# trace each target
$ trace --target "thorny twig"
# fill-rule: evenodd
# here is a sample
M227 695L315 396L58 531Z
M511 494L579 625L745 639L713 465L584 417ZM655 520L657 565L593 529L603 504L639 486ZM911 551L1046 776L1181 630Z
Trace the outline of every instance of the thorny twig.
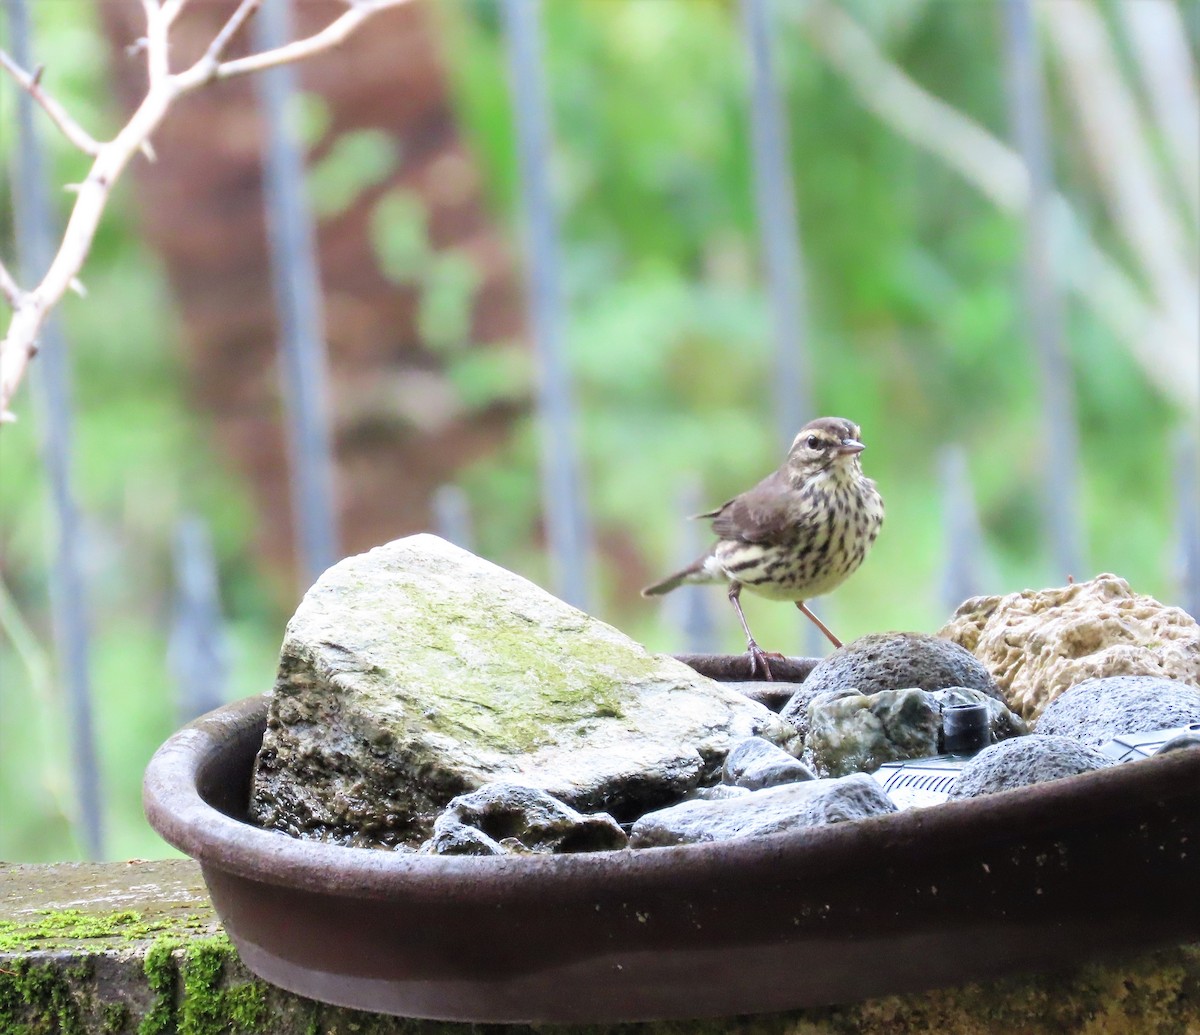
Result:
M22 293L16 282L4 264L0 261L0 293L8 302L11 307L16 308Z
M29 75L0 50L0 65L37 101L69 141L94 160L87 177L77 186L76 200L56 256L38 285L25 292L0 264L0 291L14 310L5 337L0 343L0 423L14 420L9 407L37 347L37 338L50 311L78 281L77 277L86 259L113 187L133 156L140 151L153 158L149 140L178 98L215 80L227 79L298 61L339 45L372 15L409 0L345 0L347 9L318 33L268 51L222 62L225 47L260 6L263 0L243 0L215 37L203 56L186 69L174 74L169 69L169 33L188 0L142 0L147 22L145 37L138 41L137 52L145 52L150 81L147 94L124 127L111 140L100 142L90 137L40 85L38 74Z
M101 144L83 129L56 100L47 93L40 83L41 73L40 67L31 75L18 67L4 51L0 49L0 65L42 108L51 120L71 144L86 154L93 157L98 153Z

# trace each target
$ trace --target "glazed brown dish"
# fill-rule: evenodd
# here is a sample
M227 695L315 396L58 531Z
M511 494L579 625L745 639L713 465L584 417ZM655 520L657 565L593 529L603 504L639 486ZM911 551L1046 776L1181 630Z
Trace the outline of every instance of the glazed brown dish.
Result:
M1190 750L989 797L758 839L567 856L443 857L348 848L295 839L252 826L245 818L253 762L265 728L266 698L259 696L213 712L175 734L156 754L145 773L144 800L148 820L165 839L199 861L216 908L247 966L262 977L291 991L340 1005L417 1017L496 1022L604 1022L758 1012L847 1001L1022 972L1074 967L1086 960L1200 938L1200 751Z

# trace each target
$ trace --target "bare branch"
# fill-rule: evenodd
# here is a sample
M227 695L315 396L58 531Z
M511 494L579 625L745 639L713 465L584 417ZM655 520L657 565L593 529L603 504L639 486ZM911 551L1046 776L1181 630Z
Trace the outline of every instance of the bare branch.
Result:
M1168 163L1180 184L1193 221L1200 220L1200 76L1187 43L1188 33L1181 7L1167 0L1140 0L1135 4L1121 4L1116 8L1122 17L1165 149L1171 157Z
M101 145L76 122L57 101L48 94L40 84L41 72L40 68L34 75L28 74L17 65L6 52L0 49L0 64L25 91L38 103L69 142L86 154L93 157L97 154Z
M184 72L170 74L168 57L169 29L189 0L141 0L146 18L146 35L136 49L146 51L150 82L148 92L128 122L111 141L100 143L86 138L92 145L84 149L95 158L86 180L76 186L76 200L57 253L41 282L31 291L20 291L6 271L0 281L0 289L14 304L6 336L0 343L0 423L14 419L8 407L37 348L37 340L47 316L68 290L74 289L115 183L136 153L152 154L150 139L178 97L211 81L250 73L303 59L338 45L374 13L403 4L409 0L347 0L348 9L321 31L312 36L251 57L221 63L219 55L263 0L243 0L209 47L205 55ZM36 80L22 73L18 81L47 108ZM62 121L50 112L60 126L75 125L62 112Z
M380 11L406 4L410 0L370 0L370 2L351 2L347 10L320 32L277 48L242 58L214 64L202 59L179 78L198 76L201 82L211 79L226 79L298 61L337 46L350 36L367 18Z
M1200 336L1200 312L1195 285L1200 274L1195 251L1189 247L1180 220L1170 205L1133 93L1124 81L1116 49L1100 9L1079 0L1061 0L1044 6L1042 15L1063 67L1065 85L1077 111L1080 134L1115 224L1126 240L1164 313L1179 326L1182 337L1194 347Z
M914 144L937 156L1002 210L1017 213L1025 211L1030 183L1027 169L1017 154L973 120L919 86L905 71L889 61L861 25L836 3L824 2L807 4L800 19L818 54L849 83L863 105L884 123ZM1193 412L1200 406L1200 367L1195 334L1168 309L1151 303L1138 283L1088 232L1087 224L1060 193L1053 194L1049 214L1055 254L1072 256L1071 262L1057 262L1055 271L1067 288L1093 310L1131 352L1149 379L1167 396ZM1044 5L1043 13L1056 5Z
M165 23L168 28L172 26L177 17L187 5L190 0L167 0L162 9L163 17Z
M159 4L158 0L141 0L146 20L146 49L149 80L152 88L170 76L169 64L168 33L170 23Z
M245 23L261 6L262 0L243 0L224 26L218 33L200 61L217 65L227 45Z
M0 263L0 292L12 307L15 310L23 294L16 282L1 260Z

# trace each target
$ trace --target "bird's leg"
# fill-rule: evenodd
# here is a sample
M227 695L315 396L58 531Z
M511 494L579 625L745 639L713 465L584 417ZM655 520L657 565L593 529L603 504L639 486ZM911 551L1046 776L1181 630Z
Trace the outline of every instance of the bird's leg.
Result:
M799 600L795 602L796 607L812 621L826 637L835 648L840 648L843 644L815 614L806 606L805 602Z
M731 582L728 593L728 597L735 611L747 638L747 651L750 656L751 679L755 676L758 665L762 667L766 680L773 681L773 677L767 661L767 653L761 649L754 639L748 627L739 599L742 586L737 582Z

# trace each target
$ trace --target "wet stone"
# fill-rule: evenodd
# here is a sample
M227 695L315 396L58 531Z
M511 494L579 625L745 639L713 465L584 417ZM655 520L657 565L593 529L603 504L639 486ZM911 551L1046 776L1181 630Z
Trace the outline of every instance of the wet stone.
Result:
M581 814L539 789L506 782L498 782L454 799L436 821L432 838L422 850L430 854L494 855L515 852L558 854L612 850L626 847L628 838L620 826L607 814Z
M684 796L683 801L699 800L704 801L711 801L726 800L745 796L752 793L749 788L725 783L719 783L711 786L698 787L690 791Z
M1035 734L1025 737L1015 738L989 747L967 763L950 791L950 800L971 798L1098 770L1114 764L1112 760L1093 748L1066 737Z
M888 633L864 636L837 649L819 663L805 681L803 694L796 694L780 714L801 729L809 702L822 693L853 688L868 695L883 691L911 688L933 691L951 687L965 687L975 689L1002 701L1003 697L988 671L968 650L948 640L917 633Z
M640 848L726 840L761 836L895 812L896 808L875 780L862 773L840 779L804 781L762 789L734 799L711 801L693 800L645 815L634 824L629 847Z
M1096 748L1115 737L1186 726L1200 721L1200 689L1182 682L1153 676L1126 675L1089 679L1071 688L1050 703L1036 723L1037 733L1062 735Z
M809 712L810 727L802 758L820 777L843 776L857 772L872 773L886 762L933 756L939 751L940 708L930 695L918 688L885 691L869 695L857 694L814 700Z
M850 687L831 691L820 687L810 688L803 684L793 695L785 707L786 717L802 738L807 738L810 730L811 708L816 701L827 702L849 697L860 696L862 692L855 688Z
M760 738L747 738L732 748L726 758L722 775L723 783L755 790L782 784L815 779L815 774L794 757L773 744Z

